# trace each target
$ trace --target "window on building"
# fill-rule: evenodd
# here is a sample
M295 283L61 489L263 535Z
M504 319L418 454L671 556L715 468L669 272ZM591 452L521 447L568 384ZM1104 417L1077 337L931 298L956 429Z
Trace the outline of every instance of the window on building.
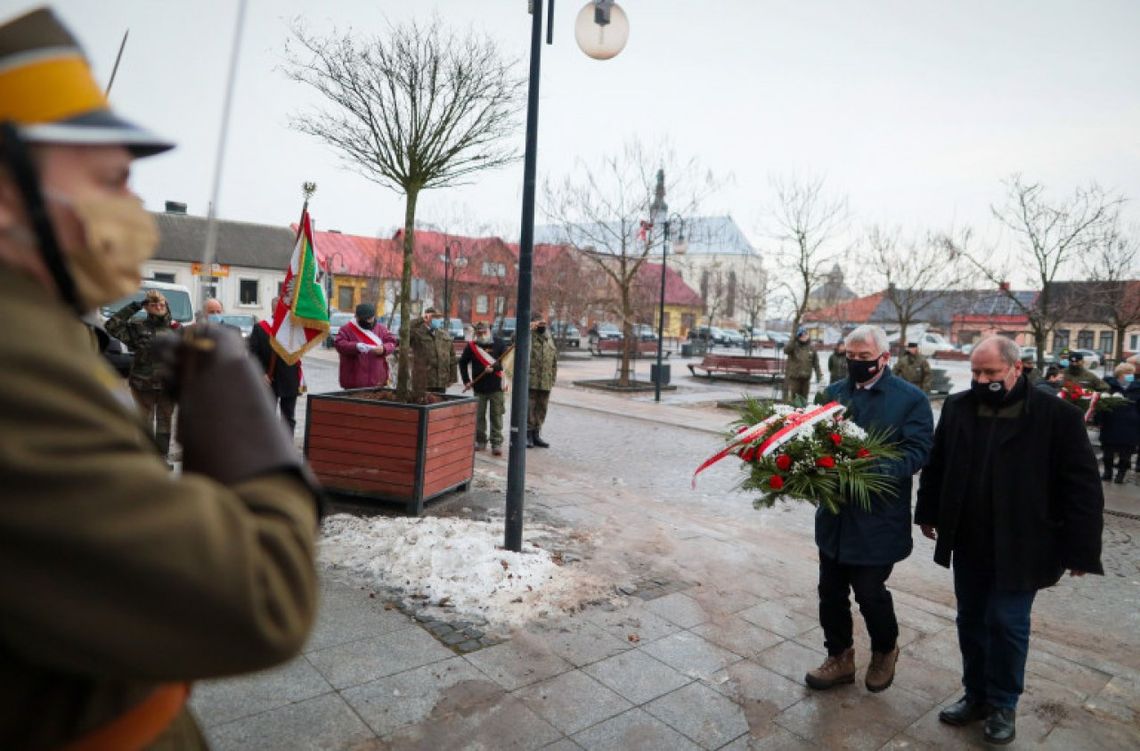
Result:
M1100 334L1100 340L1099 349L1107 356L1114 355L1114 333L1110 331L1102 331Z
M1079 330L1077 337L1077 348L1082 349L1092 349L1094 346L1094 332L1090 330Z
M337 289L337 309L344 312L352 312L355 308L355 291L352 286L340 285Z
M254 306L259 305L259 282L255 279L239 279L239 305Z
M488 311L488 295L476 295L475 302L475 311L479 314L486 314Z
M1058 352L1069 347L1070 331L1062 329L1054 332L1053 339L1053 351Z
M502 296L496 296L495 301L495 311L496 315L503 315L505 311L506 305L506 298Z
M205 283L201 286L206 298L219 298L219 289L220 279L217 277L210 277L208 282Z
M1134 334L1136 333L1130 335L1129 340L1129 351L1136 352L1140 347L1140 334Z
M176 274L169 272L157 272L150 275L154 281L166 283L175 283L176 279Z
M669 332L671 321L671 314L669 311L665 311L663 316L662 323L662 327L665 332Z
M695 316L691 313L682 313L681 318L681 330L678 335L685 336L695 325Z
M498 277L506 277L506 266L502 263L484 261L482 265L482 272L483 276Z
M974 330L961 330L958 334L958 342L963 345L972 344L980 337L980 331Z

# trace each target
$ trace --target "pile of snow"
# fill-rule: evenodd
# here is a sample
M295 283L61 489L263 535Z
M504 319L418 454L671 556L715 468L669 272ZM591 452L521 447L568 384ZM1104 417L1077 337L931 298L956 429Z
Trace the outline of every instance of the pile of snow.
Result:
M558 530L536 525L527 530L521 554L502 549L503 524L452 518L362 518L341 514L324 519L318 559L329 567L370 586L397 589L412 601L447 608L453 612L482 617L494 625L514 625L568 609L604 593L604 585L577 567L562 565L561 555L546 548L557 540Z

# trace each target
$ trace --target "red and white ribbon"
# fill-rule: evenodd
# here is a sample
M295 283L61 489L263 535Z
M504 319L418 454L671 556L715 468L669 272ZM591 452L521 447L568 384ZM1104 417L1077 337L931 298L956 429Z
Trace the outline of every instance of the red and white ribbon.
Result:
M1089 405L1084 416L1084 421L1089 423L1094 413L1094 409L1101 396L1101 392L1093 392L1091 396Z
M764 434L771 425L783 420L785 424L758 447L760 455L766 456L802 431L811 427L820 421L842 412L846 408L837 402L832 402L805 412L793 412L786 415L774 415L739 433L732 438L726 447L704 461L694 472L690 486L695 489L697 476L706 469L732 453L741 446L749 443L757 437Z

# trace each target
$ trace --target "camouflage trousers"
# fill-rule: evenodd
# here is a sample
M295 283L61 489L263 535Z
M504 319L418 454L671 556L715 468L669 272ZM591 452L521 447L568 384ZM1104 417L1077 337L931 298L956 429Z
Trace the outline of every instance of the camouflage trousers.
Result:
M476 441L478 445L486 445L489 436L492 447L502 446L503 440L503 417L505 409L505 394L501 390L493 393L476 393L477 400ZM490 425L490 430L488 435L488 417Z
M528 415L527 426L528 430L540 431L544 423L546 417L550 394L550 390L544 390L530 389L528 396Z
M167 392L159 390L141 390L132 388L132 393L145 423L155 439L155 443L165 459L170 449L172 418L175 404Z
M811 378L810 377L796 378L789 377L785 379L786 394L785 398L789 401L799 396L806 401L809 393Z

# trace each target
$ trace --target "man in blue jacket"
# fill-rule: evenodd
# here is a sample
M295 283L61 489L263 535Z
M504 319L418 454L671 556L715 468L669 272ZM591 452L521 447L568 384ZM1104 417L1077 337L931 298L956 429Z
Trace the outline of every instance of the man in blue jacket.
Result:
M894 479L895 487L891 494L873 497L870 510L846 503L836 515L821 507L817 510L815 534L820 556L819 597L820 618L828 656L822 665L806 674L805 682L815 690L853 682L856 674L849 593L853 591L871 639L872 658L865 677L865 686L874 693L887 689L893 681L898 654L898 628L891 595L885 585L895 563L907 557L912 549L910 501L913 475L924 466L933 442L933 417L928 398L918 388L891 373L889 346L885 332L877 326L859 326L846 338L848 377L828 387L827 399L845 404L848 418L867 431L887 431L901 454L897 460L883 461L879 469Z

